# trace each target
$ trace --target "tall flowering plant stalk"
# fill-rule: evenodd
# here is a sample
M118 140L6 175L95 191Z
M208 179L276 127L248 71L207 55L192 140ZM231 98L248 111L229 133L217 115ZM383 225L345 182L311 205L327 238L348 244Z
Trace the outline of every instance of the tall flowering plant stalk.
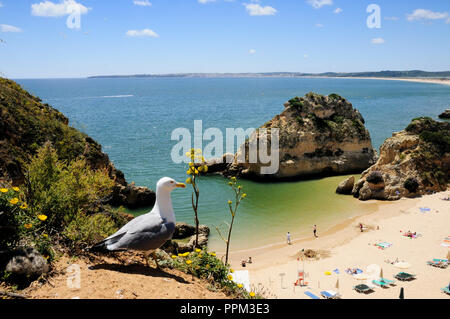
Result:
M205 160L200 149L191 149L190 152L187 152L186 155L190 160L188 169L186 173L189 176L186 180L186 184L190 184L193 188L192 197L192 206L194 211L196 232L195 242L194 246L198 248L199 225L198 212L199 196L200 194L198 186L198 181L197 179L201 172L207 173L208 169L207 165L204 164Z
M229 211L231 215L231 223L225 223L228 227L228 234L226 240L217 226L215 227L219 234L222 239L226 244L225 264L228 264L229 250L230 243L233 226L235 217L236 217L236 213L240 204L243 199L247 197L247 194L242 191L242 186L238 185L236 177L231 177L230 180L229 185L234 192L235 196L235 201L228 200Z

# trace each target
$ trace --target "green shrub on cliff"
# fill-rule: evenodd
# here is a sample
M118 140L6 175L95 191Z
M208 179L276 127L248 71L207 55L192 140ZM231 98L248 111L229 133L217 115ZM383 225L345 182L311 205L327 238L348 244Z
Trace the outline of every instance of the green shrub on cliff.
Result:
M47 228L59 228L68 224L73 220L78 213L88 210L91 205L100 204L103 199L110 194L112 188L114 183L109 177L107 172L103 170L94 171L89 168L84 159L78 159L68 163L59 161L56 151L48 142L44 147L40 149L27 167L27 172L26 179L28 191L27 192L27 201L32 211L45 213L48 217Z
M440 153L442 154L450 152L450 133L447 129L447 131L430 131L426 130L422 132L419 134L420 138L426 142L431 143L436 146Z
M67 244L71 247L82 248L113 233L126 222L125 218L121 217L119 212L105 210L102 205L104 198L109 195L114 183L109 177L106 170L93 171L82 158L69 163L59 160L57 153L50 143L46 143L27 166L26 181L24 186L20 188L7 185L0 185L0 250L12 248L19 243L33 246L50 259L53 255L52 243L56 241Z

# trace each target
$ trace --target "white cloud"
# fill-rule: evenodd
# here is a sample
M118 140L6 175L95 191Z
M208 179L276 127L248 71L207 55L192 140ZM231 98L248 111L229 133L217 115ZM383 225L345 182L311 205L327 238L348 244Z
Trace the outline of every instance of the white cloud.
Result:
M136 0L134 0L133 3L138 6L152 6L152 3L147 0L142 1Z
M243 5L245 6L250 16L258 16L275 15L277 12L278 11L274 8L270 6L264 6L264 7L258 4L253 3L251 4L244 3Z
M150 29L145 29L141 30L130 30L126 32L126 35L130 37L149 37L158 38L159 36L157 33Z
M74 0L64 0L58 4L56 4L50 1L46 1L34 4L31 5L32 15L36 16L47 17L61 17L66 15L70 15L75 12L79 12L81 14L86 14L90 9L79 3Z
M413 13L409 14L407 14L407 20L410 21L431 20L449 19L449 14L446 12L435 12L425 9L416 9Z
M372 44L384 44L385 42L386 41L382 38L373 38L371 41Z
M250 49L249 52L251 54L255 54L256 52L256 50L254 49Z
M21 32L23 31L19 28L11 25L1 24L0 25L0 32Z
M340 8L336 8L334 11L335 14L339 14L339 13L343 12L343 9Z
M203 4L212 3L210 2L215 2L215 0L198 0L199 3Z
M333 1L331 0L307 0L307 1L310 5L316 9L318 9L325 5L332 5L333 3Z

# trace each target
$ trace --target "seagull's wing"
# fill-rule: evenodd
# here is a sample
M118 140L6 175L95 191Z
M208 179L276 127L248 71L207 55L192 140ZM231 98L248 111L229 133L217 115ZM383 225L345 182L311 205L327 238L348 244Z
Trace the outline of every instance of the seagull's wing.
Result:
M175 228L175 224L166 222L157 214L151 214L146 214L146 215L131 225L125 230L119 231L117 235L105 241L105 244L108 250L120 250L124 249L144 251L154 250L162 246L166 241L171 239Z

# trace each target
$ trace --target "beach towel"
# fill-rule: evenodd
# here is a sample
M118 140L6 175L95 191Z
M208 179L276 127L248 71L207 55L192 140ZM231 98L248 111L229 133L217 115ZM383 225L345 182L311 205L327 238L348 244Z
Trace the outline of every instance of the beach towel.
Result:
M382 242L374 245L379 247L377 248L383 249L390 248L388 247L392 246L392 244L387 242Z
M332 271L335 272L333 273L340 274L339 270L337 269L336 269Z
M430 211L431 211L431 209L426 207L420 207L420 211L423 213Z
M358 268L356 270L356 274L353 273L350 269L346 269L345 272L351 275L355 275L358 274L363 273L363 270L362 270Z
M450 236L447 236L441 244L441 246L448 247L450 247Z
M321 298L308 291L303 292L306 294L304 295L306 295L313 299L319 299Z

